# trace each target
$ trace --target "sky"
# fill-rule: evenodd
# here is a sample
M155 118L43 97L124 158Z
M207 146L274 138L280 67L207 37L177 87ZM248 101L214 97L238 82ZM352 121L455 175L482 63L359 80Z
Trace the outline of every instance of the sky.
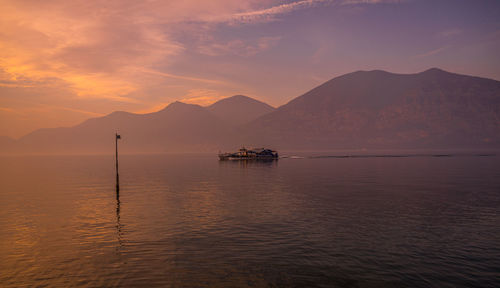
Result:
M205 105L236 94L243 94L277 107L330 79L354 71L379 69L397 73L415 73L436 67L452 72L500 80L500 0L300 0L292 1L258 0L165 1L107 0L0 0L0 136L17 138L39 128L77 125L86 119L105 115L117 110L141 113L156 111L175 101Z

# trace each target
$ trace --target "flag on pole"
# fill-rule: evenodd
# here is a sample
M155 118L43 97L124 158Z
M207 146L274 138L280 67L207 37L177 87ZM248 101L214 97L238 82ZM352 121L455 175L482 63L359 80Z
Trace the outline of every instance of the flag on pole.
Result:
M121 136L118 134L116 134L116 139L121 139Z

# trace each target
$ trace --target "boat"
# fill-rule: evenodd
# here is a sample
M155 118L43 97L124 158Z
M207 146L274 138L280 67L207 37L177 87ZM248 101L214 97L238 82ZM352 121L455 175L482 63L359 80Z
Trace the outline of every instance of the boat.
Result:
M278 155L277 151L265 148L259 148L247 149L243 147L236 152L232 153L219 153L218 155L220 160L271 160L278 159Z

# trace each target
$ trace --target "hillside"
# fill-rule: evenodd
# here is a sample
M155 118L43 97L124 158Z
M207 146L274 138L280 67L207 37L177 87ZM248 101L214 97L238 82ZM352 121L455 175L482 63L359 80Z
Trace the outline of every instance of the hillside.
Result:
M8 138L0 138L0 147L4 153L112 153L115 130L123 135L121 150L126 153L191 152L215 152L219 150L236 149L239 145L268 147L280 150L377 149L465 149L500 148L500 81L456 74L434 68L417 74L397 74L381 71L359 71L332 79L276 109L266 104L245 96L234 96L220 101L208 107L176 102L157 112L145 114L136 114L125 112L114 112L106 116L90 119L73 127L40 129L29 134L16 141Z
M500 147L500 81L455 74L434 68L417 74L395 74L382 71L361 71L348 74L335 78L294 99L285 105L245 126L242 130L253 131L253 135L248 135L242 140L257 145L271 145L288 149L348 149L371 148L383 149L402 148L463 148Z
M222 120L234 126L245 124L275 110L276 109L267 104L249 97L241 95L237 95L223 99L207 107L208 110Z
M22 147L23 151L29 151L33 153L108 153L113 151L114 135L115 131L123 135L121 150L125 153L151 153L177 151L211 151L218 147L217 143L228 128L226 124L201 106L175 102L160 111L147 114L136 114L124 112L115 112L103 117L90 119L74 127L46 129L41 129L27 135L18 140L18 146Z

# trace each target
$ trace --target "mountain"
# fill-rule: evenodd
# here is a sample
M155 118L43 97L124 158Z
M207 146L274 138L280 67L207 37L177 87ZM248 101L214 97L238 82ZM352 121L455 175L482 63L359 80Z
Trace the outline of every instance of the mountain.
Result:
M227 123L230 123L235 126L245 124L263 115L271 112L276 109L267 104L249 97L241 95L236 95L231 97L223 99L207 107L208 110Z
M359 71L335 78L294 99L288 103L244 126L241 130L254 132L239 140L243 143L278 147L282 149L303 149L416 148L461 148L500 147L500 82L493 80L456 74L434 68L417 74L395 74L382 71Z
M114 136L115 130L123 136L121 150L126 153L138 153L180 151L212 151L218 148L218 143L230 127L202 106L175 102L160 111L147 114L136 114L125 112L115 112L103 117L90 119L74 127L62 128L40 129L19 139L18 144L24 150L33 153L108 153L113 151Z
M125 112L114 112L106 116L90 119L74 127L39 129L17 140L0 137L0 153L113 153L115 130L123 136L121 151L127 153L185 152L214 152L218 150L233 150L240 145L269 147L280 150L373 149L425 149L500 148L500 81L456 74L434 68L417 74L396 74L383 71L359 71L332 79L276 109L268 105L245 96L234 96L220 101L208 107L174 102L158 112L146 114L136 114Z

